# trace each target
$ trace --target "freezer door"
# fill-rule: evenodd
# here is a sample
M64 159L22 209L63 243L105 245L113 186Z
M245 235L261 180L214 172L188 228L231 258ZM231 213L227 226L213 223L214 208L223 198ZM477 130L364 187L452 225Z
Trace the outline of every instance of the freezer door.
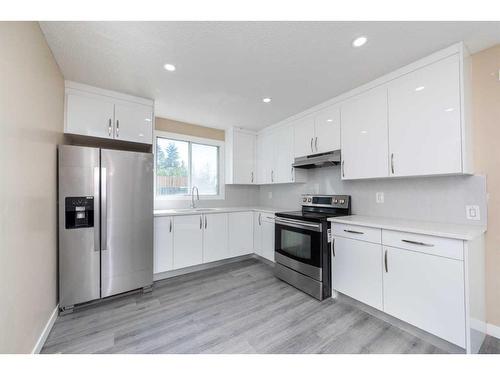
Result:
M86 147L58 145L58 218L59 250L58 254L59 262L59 289L60 307L63 308L100 298L100 261L99 228L99 149Z
M151 154L101 149L101 156L101 266L101 297L105 297L151 285L153 274L153 158Z

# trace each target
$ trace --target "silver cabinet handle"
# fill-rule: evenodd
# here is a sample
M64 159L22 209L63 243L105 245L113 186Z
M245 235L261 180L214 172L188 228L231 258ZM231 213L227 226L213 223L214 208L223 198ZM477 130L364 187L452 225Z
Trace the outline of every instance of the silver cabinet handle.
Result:
M387 254L387 250L385 250L384 256L384 260L385 272L388 273L388 267Z
M118 139L119 135L119 120L116 120L116 136Z
M394 153L391 153L391 171L393 175L395 173L394 166Z
M317 142L318 144L318 137L315 137L315 143L316 153L318 151L318 147Z
M262 225L261 216L263 214L259 213L258 222L260 227Z
M107 248L107 172L106 168L102 167L101 170L101 250L106 252Z
M202 215L200 215L200 229L202 229L203 222L202 219Z
M344 232L355 234L364 234L364 232L362 232L351 230L344 229Z
M206 230L207 226L207 217L205 214L205 225L204 227Z
M403 242L416 245L431 247L434 247L434 244L429 244L427 243L403 239L404 240L400 240Z
M313 150L313 138L311 138L310 144L311 152L315 152Z
M172 230L172 218L170 218L169 231L171 234Z
M99 191L100 187L99 182L100 184L99 177L99 167L95 167L94 170L94 222L95 220L94 227L94 251L100 251L100 232L98 229L100 226L98 221L99 215L99 210L100 198L99 200L100 193Z
M274 170L272 170L271 173L271 182L274 182Z
M293 183L294 179L294 167L291 167L291 180Z
M344 160L342 160L341 168L342 176L343 177L345 177L344 168Z
M334 246L335 239L332 239L331 245L332 253L333 257L334 257L336 256Z
M108 124L108 136L111 136L112 134L112 120L110 117Z
M251 181L253 184L254 180L254 173L252 170L251 175Z

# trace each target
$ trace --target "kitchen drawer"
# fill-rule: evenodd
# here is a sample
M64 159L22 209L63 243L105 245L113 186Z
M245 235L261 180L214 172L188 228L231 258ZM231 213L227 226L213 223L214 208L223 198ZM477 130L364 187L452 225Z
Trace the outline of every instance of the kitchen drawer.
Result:
M375 243L381 243L381 229L355 225L332 223L332 228L333 236L343 237Z
M427 254L440 256L460 260L464 260L463 244L463 240L450 239L441 237L389 230L382 230L382 241L383 245L416 251Z

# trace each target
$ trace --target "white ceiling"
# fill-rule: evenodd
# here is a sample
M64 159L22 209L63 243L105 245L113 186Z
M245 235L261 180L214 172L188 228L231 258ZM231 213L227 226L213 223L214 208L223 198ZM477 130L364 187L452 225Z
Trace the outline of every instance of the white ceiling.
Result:
M41 27L65 78L104 88L155 99L157 116L218 128L234 126L257 129L270 125L453 43L463 40L473 53L500 42L500 22L59 22L41 22ZM358 49L351 48L351 41L358 35L366 35L369 43ZM171 73L162 69L165 63L173 63L178 69ZM272 104L263 104L262 97L272 96Z

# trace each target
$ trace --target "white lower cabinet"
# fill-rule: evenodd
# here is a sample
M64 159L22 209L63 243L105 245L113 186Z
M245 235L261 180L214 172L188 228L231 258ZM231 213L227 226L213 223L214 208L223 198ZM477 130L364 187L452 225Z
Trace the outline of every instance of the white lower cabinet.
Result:
M228 242L228 228L227 213L218 213L216 214L205 214L203 220L203 263L211 262L229 258L229 253L227 244Z
M159 273L169 271L173 269L173 217L156 217L154 220L154 273Z
M174 220L173 259L173 268L177 269L200 264L203 262L203 215L186 215L184 216L175 216Z
M253 232L253 212L249 211L247 212L233 212L228 214L228 237L229 255L232 257L254 253Z
M253 215L253 228L254 230L253 235L254 249L254 253L260 256L262 256L263 252L262 251L262 219L263 213L261 212L254 212Z
M374 307L381 310L383 309L382 291L382 245L348 238L335 237L332 255L332 279L333 289Z
M262 225L262 240L261 238L262 244L261 246L262 250L262 256L268 260L274 262L275 260L274 256L275 252L275 234L274 219L274 215L267 214L264 216L263 214Z
M384 247L384 266L383 281L384 311L389 314L460 346L465 347L465 333L464 266L462 261L443 257L390 247Z

